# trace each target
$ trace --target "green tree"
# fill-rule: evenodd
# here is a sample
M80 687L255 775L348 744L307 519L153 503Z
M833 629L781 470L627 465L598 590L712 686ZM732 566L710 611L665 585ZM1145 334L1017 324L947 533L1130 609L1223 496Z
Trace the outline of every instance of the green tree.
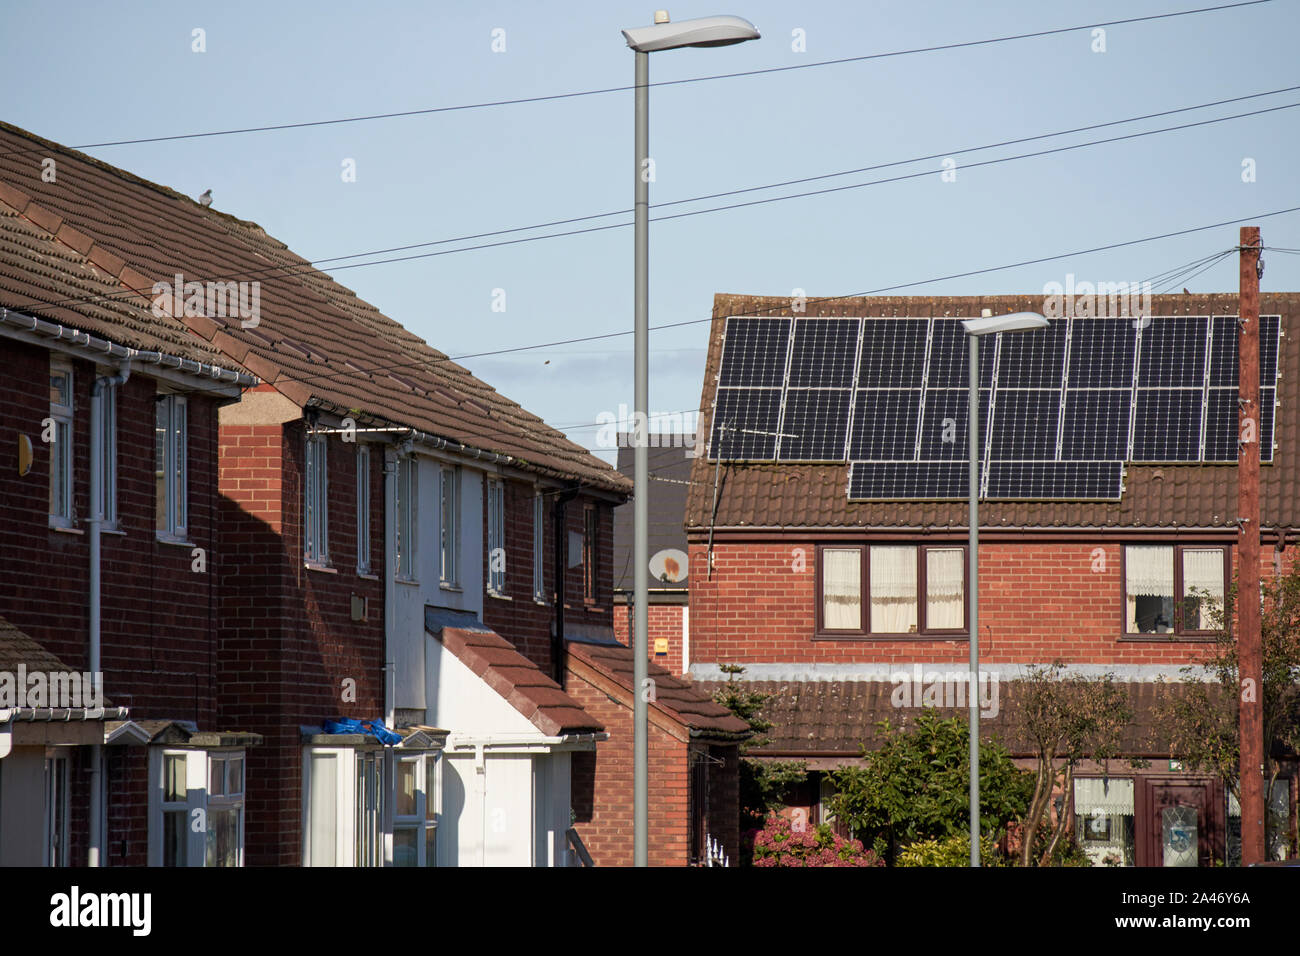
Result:
M1194 595L1189 601L1205 601L1217 636L1204 658L1196 665L1184 667L1181 693L1163 693L1157 705L1157 735L1168 737L1170 757L1182 761L1188 770L1215 775L1240 802L1239 769L1239 718L1241 698L1247 689L1239 689L1235 606L1238 588L1234 583L1221 603L1206 594ZM1275 756L1279 751L1300 750L1300 565L1293 564L1284 574L1261 583L1262 687L1252 689L1261 703L1264 744L1264 793L1271 794L1281 769ZM1294 834L1285 834L1286 821L1271 811L1266 814L1267 845L1273 850L1296 842Z
M806 764L798 761L767 761L745 755L771 741L764 735L774 724L762 716L762 706L772 695L752 690L749 683L740 679L744 666L724 663L721 669L729 675L726 684L715 692L714 699L749 724L755 734L740 747L741 759L739 771L740 827L742 833L763 827L769 812L783 807L783 797L791 786L804 782L807 778Z
M887 720L880 723L884 740L878 751L863 751L867 766L842 768L831 775L837 791L828 809L894 865L900 849L920 841L943 840L969 832L969 758L967 721L956 717L943 719L928 711L918 716L912 729L893 728ZM980 743L980 813L982 833L1002 835L1009 823L1026 813L1033 790L1033 775L1016 767L1007 750L996 739Z

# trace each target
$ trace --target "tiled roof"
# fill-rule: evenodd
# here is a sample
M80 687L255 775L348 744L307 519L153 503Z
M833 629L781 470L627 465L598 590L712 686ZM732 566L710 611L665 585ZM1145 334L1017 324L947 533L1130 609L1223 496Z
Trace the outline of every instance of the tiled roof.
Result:
M554 736L600 732L604 729L602 724L585 712L579 704L504 638L481 625L455 626L446 623L431 609L426 609L426 629L441 642L443 646L544 734Z
M74 670L5 618L0 617L0 671L17 675L20 664L29 675L36 672L51 673L66 673ZM108 698L104 697L101 703L106 709L114 706Z
M702 533L712 524L717 528L852 528L966 530L967 508L965 501L887 502L848 501L846 464L722 464L717 510L713 516L714 463L702 456L695 459L686 511L687 532ZM1068 529L1235 529L1238 505L1235 465L1167 465L1127 465L1122 501L983 502L980 511L981 527ZM1280 314L1283 335L1280 348L1275 462L1261 466L1262 526L1268 528L1300 529L1300 495L1296 494L1294 480L1300 457L1300 293L1262 294L1260 314ZM899 297L838 299L820 303L810 297L803 317L979 316L983 307L999 313L1042 309L1042 295L987 297ZM792 316L789 298L717 295L700 408L700 435L709 435L726 315ZM1152 295L1152 312L1157 315L1236 315L1237 295Z
M654 699L650 705L690 730L693 736L717 739L741 740L751 735L749 724L715 701L704 685L677 678L652 662L648 662L647 674L654 682ZM619 643L592 643L569 641L568 648L570 658L584 663L631 695L634 687L634 660L632 648Z
M295 254L256 225L199 204L186 196L6 124L0 124L0 199L30 223L88 255L99 278L77 276L88 291L134 289L149 300L154 282L224 280L260 281L260 324L245 330L238 318L178 317L192 332L186 340L194 348L223 353L300 405L315 404L337 412L416 429L458 444L512 457L518 466L549 476L579 481L621 494L631 485L610 466L508 399ZM0 288L7 291L3 304L71 324L69 310L89 321L92 308L65 303L56 314L40 305L54 295L63 300L71 279L47 290L52 281L21 283L21 274L32 270L30 249L0 256ZM57 159L56 181L45 183L40 174L42 157ZM73 260L65 271L82 266Z
M647 450L648 468L650 476L648 502L649 529L648 555L652 557L663 549L675 549L686 553L687 541L683 526L684 511L693 458L689 457L689 450L680 446L680 436L656 435L650 438L651 446ZM631 557L633 541L633 503L629 501L614 510L614 586L616 590L632 590L634 582L634 568ZM633 476L635 448L620 446L618 453L618 471L630 480ZM671 584L662 584L651 575L649 585L651 590L666 588L680 589L688 585L686 580ZM676 448L668 443L678 441Z
M752 756L788 759L827 757L859 758L865 749L876 750L882 742L879 723L887 719L893 728L909 727L924 710L918 707L895 707L890 699L897 685L880 681L748 681L745 688L770 696L760 709L761 715L775 725L764 734L769 743L752 749ZM1168 756L1169 743L1156 721L1156 705L1163 695L1182 693L1180 683L1122 683L1135 717L1122 733L1121 745L1124 755ZM996 715L991 707L980 722L982 736L996 736L1015 756L1030 756L1034 751L1017 726L1018 689L1015 680L1000 683ZM942 718L957 716L964 720L968 712L964 705L959 708L935 707L932 711ZM726 682L700 682L699 687L711 691L721 688Z

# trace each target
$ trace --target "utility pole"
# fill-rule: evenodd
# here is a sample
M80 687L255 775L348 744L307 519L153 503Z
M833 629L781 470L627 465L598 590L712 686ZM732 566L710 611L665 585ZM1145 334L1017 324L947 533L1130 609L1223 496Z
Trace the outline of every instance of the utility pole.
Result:
M1238 477L1240 542L1238 560L1237 639L1239 694L1239 771L1242 865L1257 863L1265 860L1265 796L1263 792L1262 651L1260 584L1261 513L1259 497L1260 473L1260 400L1259 268L1261 240L1259 227L1247 226L1240 229L1239 316L1239 432Z

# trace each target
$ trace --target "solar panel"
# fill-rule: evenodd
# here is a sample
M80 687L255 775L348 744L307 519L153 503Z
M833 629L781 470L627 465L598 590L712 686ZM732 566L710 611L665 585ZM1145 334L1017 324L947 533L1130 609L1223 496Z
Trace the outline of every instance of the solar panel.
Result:
M1062 433L1061 458L1067 460L1127 459L1132 389L1066 389L1065 394L1065 406Z
M1273 458L1273 450L1276 404L1276 387L1261 388L1260 405L1260 462L1271 462Z
M989 499L1022 500L1119 500L1122 492L1123 463L1119 461L995 461L990 462L984 497Z
M1211 355L1209 387L1237 387L1239 364L1239 331L1236 316L1215 316L1212 320L1210 343Z
M920 388L923 380L930 320L926 318L868 319L862 321L861 357L857 385L861 388Z
M845 441L848 424L851 391L847 389L792 389L786 393L783 419L780 428L781 435L777 456L782 461L843 461L845 457Z
M1208 316L1175 316L1171 317L1154 317L1140 332L1138 386L1143 387L1203 387L1208 328Z
M959 318L935 318L932 324L928 384L929 388L967 388L969 384L969 341ZM994 356L994 341L986 341L981 344L980 355L980 388L991 387Z
M788 385L792 388L803 387L850 388L853 384L858 347L858 333L862 321L858 319L798 319L794 323L790 360Z
M1068 385L1072 388L1131 388L1136 351L1137 332L1132 319L1070 319Z
M1209 462L1236 462L1238 454L1238 443L1239 415L1238 390L1235 386L1231 388L1212 388L1208 390L1205 436L1205 460Z
M769 460L774 457L781 402L781 388L719 388L714 414L711 441L711 457L733 460Z
M997 384L999 388L1061 388L1065 362L1065 341L1069 323L1058 321L1047 328L1030 334L1015 334L1004 336L998 346Z
M990 440L990 457L997 459L1055 459L1056 447L1061 407L1061 391L1041 389L1012 390L998 389L994 406Z
M931 389L926 392L920 432L920 459L937 461L966 460L968 453L968 421L967 410L969 398L967 389ZM988 430L990 389L982 389L980 393L980 455L984 456Z
M921 390L915 389L861 389L856 393L848 454L849 459L894 459L903 460L915 457Z
M1200 459L1200 444L1203 390L1198 389L1138 389L1134 410L1133 438L1131 460L1137 462L1162 462L1195 461Z
M1276 383L1277 377L1280 330L1280 315L1266 315L1260 317L1260 386L1271 386Z
M896 461L850 462L848 496L851 500L925 500L964 499L968 496L969 476L967 464L962 462Z
M749 318L729 317L726 322L719 380L719 387L746 386L783 386L790 334L791 320L784 318Z

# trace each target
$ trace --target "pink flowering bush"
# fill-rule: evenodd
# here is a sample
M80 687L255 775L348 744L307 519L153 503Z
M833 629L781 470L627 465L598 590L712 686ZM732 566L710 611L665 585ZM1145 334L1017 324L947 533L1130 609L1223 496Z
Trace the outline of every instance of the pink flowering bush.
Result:
M864 848L860 841L846 839L835 834L828 825L806 826L797 832L788 818L771 813L762 829L750 831L744 835L744 842L751 851L752 866L761 867L859 867L884 866L873 851Z

